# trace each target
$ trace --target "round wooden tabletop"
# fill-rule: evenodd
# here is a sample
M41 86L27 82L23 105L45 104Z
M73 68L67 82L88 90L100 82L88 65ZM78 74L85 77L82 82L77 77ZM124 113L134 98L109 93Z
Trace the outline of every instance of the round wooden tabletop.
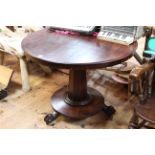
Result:
M50 31L48 29L45 29L38 31L31 34L26 37L22 42L22 49L24 50L25 54L29 56L40 63L42 63L46 65L52 65L53 67L62 68L69 68L67 69L74 68L81 68L85 69L106 67L114 65L126 60L132 56L135 51L137 47L137 42L136 42L129 46L113 43L106 41L100 40L93 36L75 35L71 35L62 34Z

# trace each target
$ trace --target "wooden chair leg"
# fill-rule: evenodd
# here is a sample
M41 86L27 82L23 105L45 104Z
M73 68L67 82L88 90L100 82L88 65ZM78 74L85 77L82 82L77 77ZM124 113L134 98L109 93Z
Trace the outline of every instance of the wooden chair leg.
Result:
M20 64L21 75L22 83L22 88L24 92L28 92L30 90L30 86L28 77L28 73L27 66L25 58L19 58Z
M129 123L129 124L128 128L131 129L139 129L139 123L138 125L139 120L138 115L137 117L135 110L134 113Z
M4 63L4 57L5 53L3 52L1 52L0 55L1 55L0 58L0 65L3 65Z

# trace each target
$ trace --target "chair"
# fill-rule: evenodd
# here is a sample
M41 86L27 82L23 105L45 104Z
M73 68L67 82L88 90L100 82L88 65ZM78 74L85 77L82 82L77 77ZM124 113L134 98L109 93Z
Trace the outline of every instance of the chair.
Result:
M154 94L152 90L154 87L152 88L153 85L154 86L153 76L154 78L154 71L155 63L150 62L145 64L140 67L135 68L130 74L130 82L132 83L131 90L131 94L134 94L137 98L138 99L134 107L134 112L129 124L129 128L133 128L136 129L144 127L144 126L146 123L150 123L155 124L155 92Z
M110 67L105 68L106 71L111 71L113 72L112 79L117 82L122 84L129 85L129 75L133 68L134 68L138 65L137 64L129 61L125 61L127 62L124 62L118 65ZM144 27L144 37L145 37L144 50L146 49L146 45L148 41L148 37L149 39L152 33L152 27ZM140 57L139 52L134 52L134 55L133 55L135 59L136 59L140 66L141 65L144 63L143 57L142 59L141 56Z
M0 27L1 32L0 33L0 56L1 56L0 60L0 64L3 65L4 61L4 59L5 53L6 53L17 56L18 60L19 58L21 74L22 84L22 88L24 92L26 92L30 90L30 86L28 76L27 65L23 50L21 48L21 42L23 38L28 34L24 32L23 31L22 36L18 35L18 27L14 28L16 27L8 26L10 27ZM36 29L30 28L29 27L29 31L33 32L35 30L40 29L38 28ZM28 30L28 26L27 28L26 26L25 31ZM12 31L14 31L15 29L16 33Z
M131 94L133 94L138 98L138 102L135 105L133 115L131 119L129 124L129 128L136 129L142 128L144 127L149 128L153 128L153 125L155 125L155 76L154 72L155 66L154 58L155 52L155 37L149 37L146 44L146 49L144 52L144 59L145 63L141 66L134 69L132 71L130 74L130 90Z

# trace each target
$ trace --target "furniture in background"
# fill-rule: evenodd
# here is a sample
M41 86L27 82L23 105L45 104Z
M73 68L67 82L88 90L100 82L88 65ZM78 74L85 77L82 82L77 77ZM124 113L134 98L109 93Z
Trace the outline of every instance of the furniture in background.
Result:
M131 93L133 94L137 97L137 101L134 107L134 112L129 124L129 128L138 129L138 128L147 127L145 126L147 123L151 123L155 125L155 94L154 90L155 86L154 81L154 73L155 63L149 62L141 66L134 69L130 74L130 81L132 84L131 89Z
M138 98L138 102L135 106L134 109L134 113L131 119L129 124L129 128L136 128L149 127L149 126L145 124L150 123L154 125L155 125L155 81L154 74L155 62L155 37L151 37L147 39L146 48L144 52L144 61L145 63L143 65L136 68L130 73L130 82L131 86L130 89L131 93L136 95Z
M131 62L124 62L115 66L105 68L105 70L113 72L112 79L117 82L122 84L129 85L129 77L130 73L132 70L133 69L137 66L139 65ZM144 35L145 39L144 46L144 50L149 48L145 47L147 46L147 43L152 34L153 28L154 27L146 27L145 25L144 30ZM145 63L145 60L140 55L138 51L134 53L134 56L137 61L139 64L140 65L141 65Z
M54 93L51 100L51 104L54 110L54 114L48 114L44 119L47 124L49 124L56 119L59 114L61 114L67 117L74 119L82 119L88 117L97 113L103 110L106 114L111 116L115 111L112 106L108 106L104 104L104 97L95 89L87 87L87 80L86 73L87 69L96 69L110 66L115 65L122 62L126 60L132 56L136 50L137 46L137 42L136 42L129 46L126 46L96 39L97 38L92 36L76 35L67 35L49 31L48 29L44 29L33 33L27 36L22 42L22 48L25 52L27 56L31 57L32 60L40 63L55 67L55 68L70 69L69 78L69 82L68 86L65 86Z
M22 40L27 34L35 31L41 29L40 27L19 27L9 26L7 27L0 27L1 32L0 33L0 64L2 65L4 64L5 54L6 53L16 56L17 56L18 60L19 58L21 74L22 86L23 91L26 92L30 90L30 86L28 76L27 64L23 50L21 48L21 42Z
M7 96L7 90L6 90L8 86L12 76L13 72L13 70L7 67L0 65L0 100Z

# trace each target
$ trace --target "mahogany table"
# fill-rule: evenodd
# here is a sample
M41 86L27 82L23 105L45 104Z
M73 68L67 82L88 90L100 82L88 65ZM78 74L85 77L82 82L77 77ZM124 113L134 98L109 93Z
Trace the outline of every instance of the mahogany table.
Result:
M54 93L51 100L51 104L55 112L46 116L44 120L49 124L60 114L75 119L82 119L88 117L97 113L102 110L108 114L113 114L115 109L111 106L104 105L104 97L98 91L93 88L87 87L87 83L86 72L87 69L97 69L107 67L118 64L126 60L131 57L134 53L137 47L137 43L136 42L129 46L122 45L99 40L92 36L76 35L67 35L54 32L50 31L48 29L44 29L33 33L27 36L22 42L22 48L26 55L30 56L34 61L57 68L70 69L69 79L69 83L67 87L64 87Z

